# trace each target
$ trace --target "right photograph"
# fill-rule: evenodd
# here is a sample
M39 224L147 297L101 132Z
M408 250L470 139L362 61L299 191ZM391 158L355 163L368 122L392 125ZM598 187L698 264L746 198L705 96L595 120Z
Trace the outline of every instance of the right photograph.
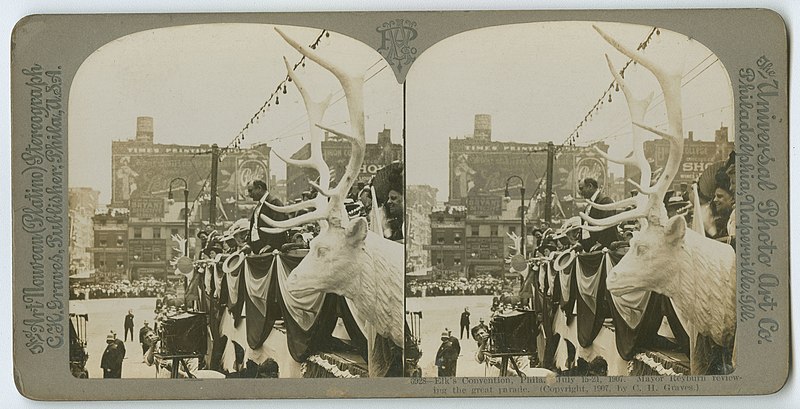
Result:
M732 374L736 368L735 169L733 87L727 71L713 51L689 36L659 27L596 21L575 21L506 25L470 31L443 40L420 55L406 77L406 278L406 375L426 377L478 377L659 376Z

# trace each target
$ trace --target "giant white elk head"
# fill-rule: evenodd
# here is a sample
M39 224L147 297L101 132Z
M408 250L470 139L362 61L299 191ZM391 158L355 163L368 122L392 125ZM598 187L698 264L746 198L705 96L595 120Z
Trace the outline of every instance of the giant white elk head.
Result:
M363 73L351 73L340 67L310 48L302 45L277 28L279 35L304 56L315 62L335 76L341 85L345 96L350 121L350 132L341 132L321 126L322 117L330 103L330 94L321 101L313 100L308 90L288 62L284 59L289 76L301 94L309 117L310 135L310 158L299 160L286 158L275 152L277 156L287 164L315 170L319 175L319 183L309 182L318 193L316 197L292 205L280 206L264 203L272 209L284 213L313 210L287 220L278 221L261 214L262 219L271 227L260 228L265 232L274 233L282 232L294 227L316 222L320 224L320 233L310 244L310 252L294 270L290 276L288 284L290 291L302 295L317 291L338 293L342 295L349 287L349 281L354 279L353 266L357 253L363 252L367 229L365 219L349 220L345 211L344 200L355 181L364 158L365 150L365 125L364 120ZM336 186L330 187L330 169L323 159L322 150L323 130L334 134L349 141L351 146L350 157L344 173Z
M645 115L653 100L653 93L637 95L606 55L608 67L625 96L630 113L633 130L633 152L626 157L616 158L598 150L609 161L638 168L641 176L638 182L628 179L638 190L638 195L610 204L605 205L590 203L594 207L601 210L625 210L605 219L595 219L581 212L580 216L590 224L586 230L597 231L612 228L624 221L639 220L642 230L634 233L629 251L608 275L607 286L611 292L618 295L637 290L648 290L662 292L670 285L672 268L668 268L684 242L687 232L685 219L680 214L668 220L664 200L679 169L684 147L681 93L681 86L683 62L682 53L686 38L681 38L677 43L678 58L673 54L658 59L630 49L594 25L595 30L612 46L654 75L663 94L667 117L668 128L665 132L643 124ZM651 132L669 141L669 156L662 172L655 182L651 181L651 168L644 153L645 132Z

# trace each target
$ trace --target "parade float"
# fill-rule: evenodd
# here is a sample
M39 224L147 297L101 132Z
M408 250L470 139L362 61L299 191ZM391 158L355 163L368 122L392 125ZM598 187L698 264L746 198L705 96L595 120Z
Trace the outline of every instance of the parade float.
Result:
M311 151L309 159L299 160L279 157L289 165L312 169L319 175L317 182L308 181L318 193L308 200L283 206L263 203L273 210L288 215L288 220L273 220L261 213L261 234L282 234L294 228L304 228L315 223L319 232L309 243L291 243L262 254L246 254L240 251L195 261L192 268L185 272L187 287L186 300L197 297L197 308L188 315L203 315L207 322L207 341L200 346L187 346L205 360L208 369L234 377L256 377L267 363L278 367L268 372L277 377L336 377L341 378L403 376L403 244L384 238L377 200L373 190L373 212L368 223L365 217L351 217L345 207L345 200L356 179L364 158L365 148L363 73L349 74L309 47L304 46L275 29L293 48L334 75L343 88L352 129L347 133L321 127L322 117L331 102L331 94L319 101L313 99L303 81L284 57L289 79L300 92L309 118ZM344 174L336 186L331 186L331 172L322 155L323 131L332 133L351 142L351 154ZM168 356L180 356L181 348L172 348Z
M525 284L532 294L531 303L538 316L537 353L544 367L554 368L563 374L680 376L684 375L729 374L735 369L734 337L736 328L735 307L735 255L732 245L706 237L701 215L702 207L695 192L691 207L695 215L690 229L684 213L668 214L665 204L684 151L681 91L681 59L662 59L629 49L595 26L605 40L634 62L653 74L664 97L669 127L665 132L644 124L644 116L654 100L652 91L644 97L637 96L607 56L609 69L626 97L633 129L633 151L622 159L598 152L610 161L638 168L641 176L638 182L628 180L637 188L638 194L621 201L605 205L589 202L596 209L617 211L615 215L598 220L582 213L583 229L596 232L633 221L639 226L627 243L602 250L579 252L572 248L531 260L529 274ZM653 133L670 142L669 159L656 181L651 180L652 171L644 153L645 132ZM674 45L679 50L688 39L682 36Z

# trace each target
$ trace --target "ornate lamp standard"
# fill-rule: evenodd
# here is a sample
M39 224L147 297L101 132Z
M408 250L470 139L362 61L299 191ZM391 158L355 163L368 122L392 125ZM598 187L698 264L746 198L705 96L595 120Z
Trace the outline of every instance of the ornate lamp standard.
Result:
M188 257L188 246L189 235L188 218L189 216L188 211L188 197L189 193L188 188L188 184L185 179L179 177L171 180L169 184L169 188L168 199L173 200L173 194L172 189L174 181L179 181L183 182L184 186L184 225L185 239L186 241L184 245L184 256Z
M521 177L516 175L513 175L507 178L505 186L505 192L504 194L506 202L511 200L509 192L509 182L515 178L519 180L520 184L520 200L521 208L520 212L521 224L521 253L524 258L526 255L526 244L527 236L525 226L525 192L524 181Z

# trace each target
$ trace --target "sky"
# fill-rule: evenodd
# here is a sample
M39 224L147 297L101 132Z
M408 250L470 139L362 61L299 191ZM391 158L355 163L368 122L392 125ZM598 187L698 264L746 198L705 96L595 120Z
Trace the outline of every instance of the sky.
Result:
M293 63L301 56L278 37L270 24L215 24L174 27L140 32L110 42L91 55L79 69L70 93L70 186L89 186L101 191L100 204L110 200L110 141L134 138L137 116L153 116L156 143L227 145L249 121L285 76L284 55ZM592 28L590 22L559 22L509 25L473 30L445 39L420 54L407 75L407 184L428 184L439 189L439 200L445 200L448 189L448 138L472 135L474 114L492 114L493 139L501 141L563 143L613 80L603 57L606 53L620 69L628 59L607 44ZM674 43L685 36L661 29L644 52L651 57L682 63L684 72L684 129L694 131L696 139L712 139L720 124L731 125L732 97L728 76L711 51L697 41L689 40L681 57ZM379 54L359 41L335 33L323 38L318 50L352 71L365 73L366 141L374 142L380 129L391 128L394 142L402 142L402 87ZM278 151L289 155L307 142L308 123L299 93L289 84L288 93L248 130L243 145L266 142ZM610 153L625 154L630 150L630 118L621 92L616 92L580 131L579 145L603 140L611 145ZM311 61L297 71L308 83L316 100L331 92L334 102L322 122L343 131L349 129L345 103L337 81ZM625 76L638 92L656 91L653 107L644 121L664 128L664 105L654 78L640 67L632 66ZM635 48L650 32L653 27L613 23L597 23L618 40ZM298 27L285 27L289 34L306 44L313 42L321 30ZM285 165L273 154L270 162L271 172L279 178L285 177ZM610 165L610 171L621 175L621 167ZM86 161L87 152L99 159Z
M500 26L470 31L446 39L423 52L411 68L407 78L407 184L429 184L439 189L438 200L446 200L448 192L448 139L473 134L474 114L492 114L492 140L534 143L552 141L557 145L564 142L613 80L604 55L608 54L619 70L628 59L604 41L588 22L550 22ZM695 139L712 140L721 123L730 126L732 122L732 92L727 73L708 49L696 41L688 41L683 59L676 51L675 41L687 37L661 29L643 52L653 58L664 58L673 63L684 62L683 101L685 131L694 130ZM578 146L602 139L610 145L609 152L622 155L630 152L630 119L622 91L613 93L611 103L605 101L601 108L579 132ZM665 129L665 110L657 83L649 73L637 66L626 71L626 80L638 92L656 91L652 109L645 118L646 123ZM605 31L623 43L634 48L647 37L653 27L614 23L596 23ZM614 164L609 170L621 176L622 168Z
M69 187L87 186L100 191L100 205L110 202L111 187L111 141L133 139L136 131L136 118L140 116L154 117L154 142L191 145L210 144L228 145L256 113L286 75L283 56L293 65L302 56L278 36L271 24L214 24L173 27L131 34L104 45L83 62L75 78L70 95L69 128ZM392 130L393 141L400 144L402 131L402 88L379 54L362 43L333 32L329 37L323 37L317 50L344 68L365 74L367 80L364 89L367 142L375 142L379 131L385 127ZM267 141L273 149L289 156L308 141L309 125L300 93L289 82L286 94L279 93L279 105L274 105L248 130L242 147ZM341 88L332 75L310 61L296 71L305 82L315 100L322 100L327 93L333 94L332 103L323 120L323 125L349 132L349 122ZM322 30L298 27L283 27L290 36L307 45L318 37ZM285 164L273 154L270 161L271 172L280 179L286 176Z

